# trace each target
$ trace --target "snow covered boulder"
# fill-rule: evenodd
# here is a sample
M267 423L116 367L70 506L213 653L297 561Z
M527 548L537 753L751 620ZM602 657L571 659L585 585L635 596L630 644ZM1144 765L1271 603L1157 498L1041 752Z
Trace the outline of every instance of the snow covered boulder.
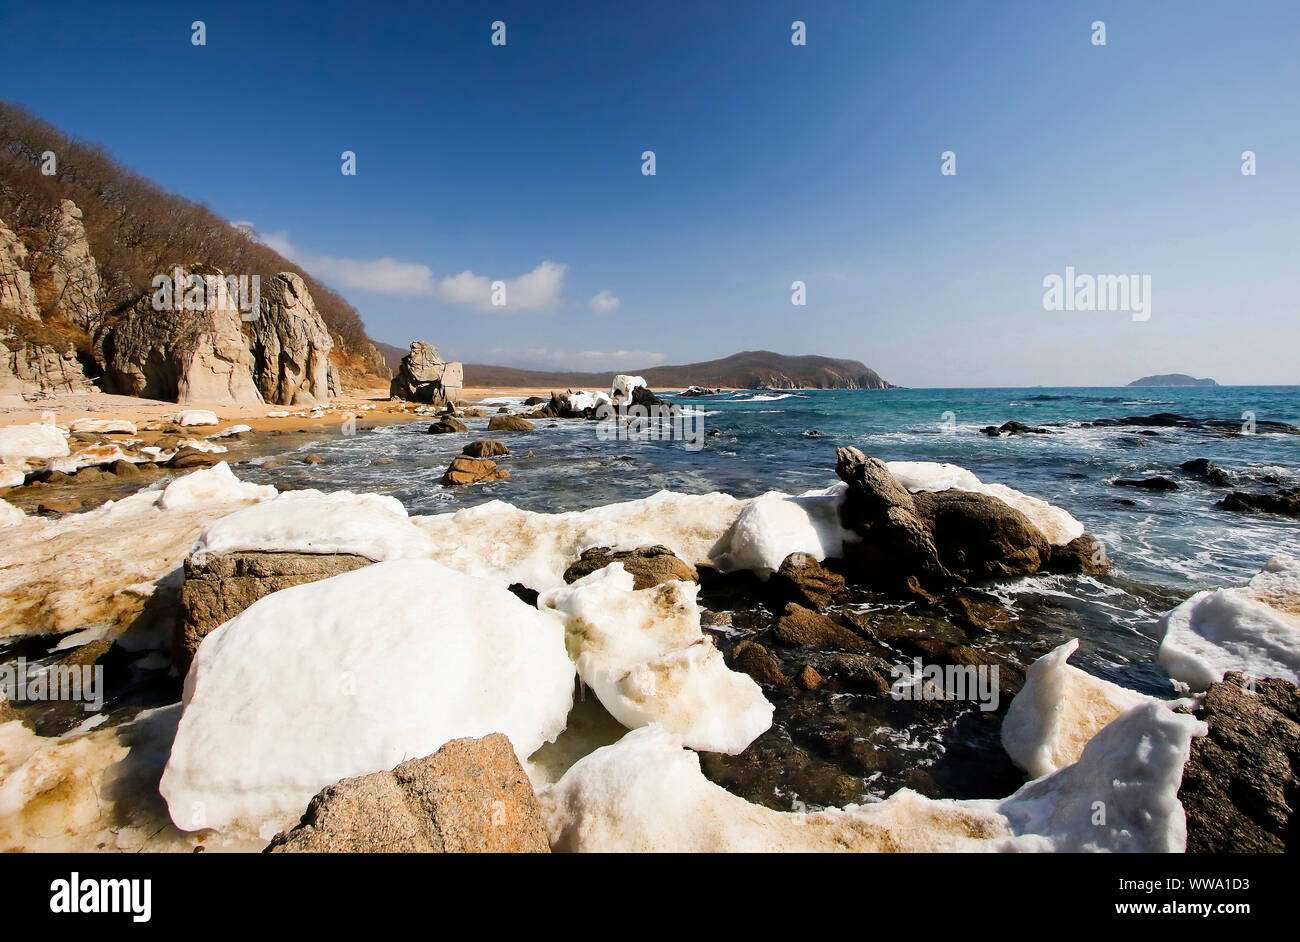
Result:
M65 457L70 454L68 435L56 425L44 423L32 423L24 425L0 426L0 460L13 464L20 464L27 459L45 459Z
M1013 700L1003 721L1001 732L1003 745L1012 760L1035 779L1076 761L1086 745L1098 731L1127 709L1151 698L1092 676L1068 664L1067 660L1078 647L1078 639L1072 639L1035 661L1027 671L1025 685Z
M773 708L751 677L732 671L700 627L700 611L696 602L698 587L694 582L670 581L646 590L634 591L634 577L617 561L582 578L566 588L543 593L537 607L563 615L569 651L576 657L579 675L614 717L630 729L655 723L677 735L692 749L738 754L771 725Z
M212 554L251 551L359 555L375 561L433 557L436 543L408 518L405 508L393 497L378 494L305 490L284 492L277 497L224 518L207 527L194 552Z
M1162 639L1158 659L1173 678L1200 692L1223 678L1225 671L1236 670L1257 678L1274 677L1300 684L1300 559L1279 555L1268 562L1246 587L1199 592L1163 616L1157 627Z
M273 593L205 637L185 682L184 711L160 788L174 822L182 829L251 830L266 838L295 822L315 792L342 779L391 769L408 759L432 754L451 739L503 733L524 758L562 732L572 700L574 668L565 650L562 620L525 604L502 586L458 573L429 560L397 560Z

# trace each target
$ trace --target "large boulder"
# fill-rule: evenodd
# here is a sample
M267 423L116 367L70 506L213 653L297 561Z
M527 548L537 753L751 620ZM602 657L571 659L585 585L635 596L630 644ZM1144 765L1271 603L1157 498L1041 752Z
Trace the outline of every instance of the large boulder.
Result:
M424 341L411 341L409 353L402 358L398 371L390 383L390 398L427 403L454 402L461 394L463 387L463 366L458 362L445 362L435 346Z
M578 559L565 570L563 577L566 583L571 584L586 576L615 562L621 563L634 579L634 590L646 589L670 581L699 582L699 576L695 567L675 556L672 551L661 545L640 547L629 551L615 551L608 547L596 547L585 550Z
M286 588L321 580L370 565L373 560L354 554L318 554L250 551L215 554L196 554L187 558L184 565L184 581L181 592L181 616L174 629L172 643L173 662L182 674L188 670L195 652L205 636L261 598Z
M242 319L237 300L229 293L221 271L204 266L177 267L171 271L171 283L178 287L167 300L159 290L141 298L113 322L101 327L95 338L99 361L103 364L105 385L108 392L178 402L196 401L258 404L265 402L253 378L254 359L241 330ZM209 289L199 301L188 301L183 288L194 274L206 279Z
M1192 741L1190 757L1185 765L1178 797L1186 813L1188 852L1285 852L1295 843L1299 828L1296 813L1300 798L1296 772L1300 765L1300 688L1282 679L1253 680L1238 672L1228 672L1222 681L1209 686L1196 717L1208 723L1209 735Z
M289 853L315 852L334 853L550 852L540 806L508 738L495 732L480 739L466 738L451 740L430 756L403 762L392 770L343 780L322 790L312 800L298 827L277 834L266 850L270 852Z
M527 420L518 416L508 415L497 415L490 418L487 427L487 431L530 431L535 430L535 425Z
M444 485L466 485L504 480L509 477L510 472L497 466L495 462L484 458L473 458L465 455L455 457L440 481Z
M928 524L942 564L947 571L965 580L980 580L1035 573L1052 558L1052 547L1042 532L1022 513L1001 500L988 495L956 490L913 494L919 513Z
M261 288L259 316L252 324L252 349L255 360L255 377L259 391L268 403L312 406L340 393L337 371L329 361L334 342L302 278L295 273L285 272L277 275Z

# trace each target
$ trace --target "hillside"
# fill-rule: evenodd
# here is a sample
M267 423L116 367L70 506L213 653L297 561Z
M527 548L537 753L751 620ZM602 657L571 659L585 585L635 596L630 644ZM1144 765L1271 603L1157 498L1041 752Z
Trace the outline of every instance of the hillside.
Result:
M1208 378L1195 378L1187 374L1175 373L1173 374L1161 374L1143 377L1127 384L1130 387L1155 386L1194 386L1205 387L1218 385L1215 380Z
M89 336L103 324L111 324L149 293L152 278L172 265L200 263L229 274L259 275L265 284L282 271L300 275L335 343L332 357L345 376L387 371L354 307L307 272L202 205L166 191L116 162L98 147L75 140L17 106L0 101L0 221L19 238L36 267L31 272L37 311L46 331L53 331L75 346L84 360L94 359ZM67 199L81 212L80 223L98 274L84 306L93 312L93 324L70 324L60 313L61 298L50 286L59 283L39 268L39 260L57 257L61 203ZM46 152L55 155L57 162L53 175L41 173Z
M873 370L858 361L815 356L789 356L768 351L748 351L720 359L682 365L650 367L620 371L645 377L650 386L663 389L682 388L691 385L744 388L768 387L785 389L798 388L881 389L893 388ZM481 364L465 364L465 385L484 387L607 388L615 372L539 371ZM378 344L393 369L407 351L390 345Z

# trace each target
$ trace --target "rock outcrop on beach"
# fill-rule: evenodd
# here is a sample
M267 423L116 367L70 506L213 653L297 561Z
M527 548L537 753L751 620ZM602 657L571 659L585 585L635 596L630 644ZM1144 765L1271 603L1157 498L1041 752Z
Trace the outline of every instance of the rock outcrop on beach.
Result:
M101 319L100 304L100 277L83 222L83 211L70 199L63 199L49 215L45 227L47 241L39 252L34 253L32 270L38 292L44 291L49 298L53 314L89 333L98 328Z
M1297 771L1300 767L1300 688L1281 679L1252 679L1239 672L1228 672L1222 681L1211 685L1195 717L1208 723L1209 735L1193 740L1178 796L1187 817L1187 851L1203 853L1246 852L1285 852L1300 839L1300 787L1297 783Z
M448 853L473 852L500 853L549 853L549 848L541 808L508 738L496 732L480 739L454 739L428 758L408 760L391 770L343 780L322 790L313 798L298 827L276 835L266 850L279 853Z
M28 252L22 241L0 221L0 314L30 320L39 320L30 274L26 267Z
M324 403L341 392L338 370L329 360L335 345L302 278L293 272L284 272L262 285L259 316L252 322L252 346L255 362L254 376L261 394L267 403L306 406Z
M409 353L402 358L400 366L390 384L390 397L429 404L453 403L460 397L464 382L462 364L443 360L437 348L428 342L417 340L411 342Z
M317 581L370 565L373 560L354 554L312 554L289 552L251 552L195 555L186 558L180 598L181 616L176 625L172 641L172 661L183 675L187 670L199 645L207 634L242 612L259 599L286 588Z
M5 395L11 398L13 404L18 404L22 396L37 398L60 393L85 392L92 388L91 381L85 376L85 369L72 343L51 333L45 342L24 338L20 331L0 327L0 402Z
M172 268L171 285L186 285L195 274L209 287L202 302L187 304L182 292L173 290L170 299L148 294L95 335L99 361L103 364L105 389L114 393L183 403L192 401L261 404L264 400L252 376L255 362L241 328L241 312L220 271L199 266Z
M666 582L675 581L699 582L699 576L695 567L679 559L666 547L658 545L643 547L628 551L616 551L609 547L595 547L584 551L579 559L566 569L563 576L565 582L571 584L586 576L615 562L619 563L634 577L634 590L647 589Z

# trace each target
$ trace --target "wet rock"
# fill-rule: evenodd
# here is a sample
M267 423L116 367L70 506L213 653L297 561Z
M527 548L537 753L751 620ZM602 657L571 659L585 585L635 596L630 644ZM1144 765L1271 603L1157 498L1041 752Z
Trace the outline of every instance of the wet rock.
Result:
M461 433L468 432L468 427L458 419L450 416L444 416L437 422L430 426L427 430L429 434L438 434Z
M634 589L638 590L652 587L668 581L682 581L699 582L699 574L694 567L678 558L668 548L659 545L638 548L630 551L615 551L607 547L596 547L584 551L578 560L568 567L563 576L566 583L570 583L618 561L634 578Z
M927 664L955 665L965 667L983 667L993 669L1002 709L1008 706L1011 698L1023 688L1025 680L1025 669L1014 661L975 647L934 639L915 639L908 646Z
M792 602L787 605L784 613L779 619L775 628L775 636L784 643L793 647L838 650L861 653L869 653L873 646L865 639L833 618Z
M316 453L310 453L302 459L303 463L314 466L323 465L325 461L324 457Z
M311 554L280 552L236 552L224 554L188 557L184 564L184 580L180 595L181 613L172 636L172 662L184 674L204 636L228 620L239 614L259 599L279 590L328 578L370 565L372 561L365 557L349 554Z
M493 440L478 440L463 446L463 454L476 458L489 458L510 455L510 451L503 443Z
M1272 494L1234 491L1214 505L1225 510L1240 512L1265 512L1300 519L1300 488L1284 488Z
M490 419L487 427L488 431L532 431L537 427L528 420L518 416L505 416L497 415Z
M872 695L886 695L891 689L891 671L889 662L876 654L842 653L809 654L809 662L805 667L805 671L811 671L825 682L832 681L838 686L846 687L856 692Z
M1132 487L1155 491L1170 491L1179 489L1179 485L1171 479L1161 476L1155 476L1144 479L1118 479L1113 482L1117 486Z
M769 581L769 590L784 601L794 601L809 608L820 610L847 597L847 590L844 577L826 568L813 557L802 552L788 555Z
M1251 680L1239 672L1228 672L1221 682L1211 685L1196 716L1210 726L1208 736L1193 740L1178 796L1187 818L1187 851L1202 853L1245 852L1284 852L1294 845L1300 830L1296 813L1300 798L1296 771L1300 766L1300 688L1282 679Z
M528 778L506 736L495 732L481 739L453 739L432 756L403 762L392 770L344 780L324 789L313 798L298 827L276 835L268 847L269 852L364 853L550 852L542 812Z
M1232 478L1229 473L1209 459L1203 458L1197 458L1180 463L1180 470L1218 486L1229 486L1232 482Z
M441 480L442 484L459 486L503 480L509 477L510 472L497 466L495 462L487 459L477 459L464 455L454 458Z
M1050 434L1048 429L1040 427L1031 427L1015 420L1006 422L1000 426L987 426L980 429L982 433L996 438L1001 434L1011 435L1030 434Z
M1085 533L1063 546L1051 546L1051 555L1044 569L1050 573L1100 575L1108 571L1110 567L1109 559L1103 547L1095 537Z
M70 498L49 498L38 503L37 512L41 514L59 514L76 512L82 510L83 504L81 499Z
M210 467L219 463L224 459L218 454L199 450L191 447L186 446L179 449L167 463L168 469L181 469L181 470Z
M814 669L809 665L804 665L798 676L798 683L805 689L811 692L815 692L824 684L824 678Z
M119 459L108 466L108 470L119 477L123 478L127 478L140 476L141 472L137 465L124 459Z
M790 679L785 675L777 658L762 645L750 640L743 640L733 649L730 660L733 668L746 674L762 685L781 689L790 687Z

